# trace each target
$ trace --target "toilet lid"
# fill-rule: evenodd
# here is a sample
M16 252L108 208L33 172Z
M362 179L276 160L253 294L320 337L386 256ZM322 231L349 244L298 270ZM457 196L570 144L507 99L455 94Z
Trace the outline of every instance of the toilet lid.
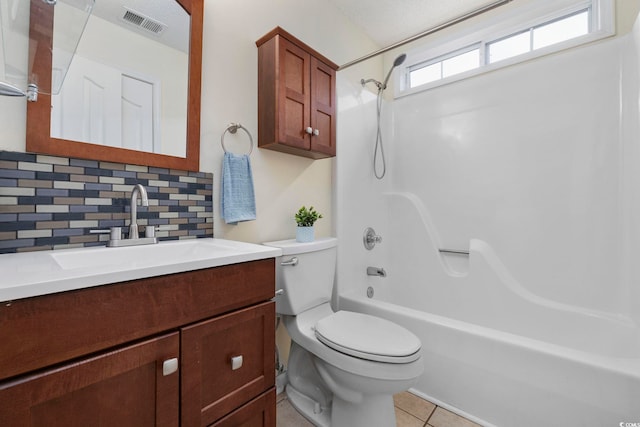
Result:
M415 335L406 329L394 323L384 319L360 313L345 311L339 311L316 322L315 331L316 337L324 344L340 352L356 357L373 361L391 363L408 363L420 358L421 342Z

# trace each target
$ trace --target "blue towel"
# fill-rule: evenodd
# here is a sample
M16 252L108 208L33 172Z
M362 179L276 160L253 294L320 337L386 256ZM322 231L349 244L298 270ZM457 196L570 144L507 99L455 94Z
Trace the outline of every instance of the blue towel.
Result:
M256 220L256 210L254 189L251 166L248 155L235 155L231 153L224 153L221 188L221 207L222 217L227 224L235 224L240 221Z

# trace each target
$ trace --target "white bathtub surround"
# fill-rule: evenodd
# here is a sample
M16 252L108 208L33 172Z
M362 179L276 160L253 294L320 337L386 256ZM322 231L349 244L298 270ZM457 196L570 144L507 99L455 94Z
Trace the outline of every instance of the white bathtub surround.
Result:
M391 161L383 184L372 183L373 175L364 159L373 140L375 113L362 101L360 111L345 110L346 117L368 116L357 127L345 124L342 133L352 137L350 146L340 145L338 169L338 234L342 242L338 274L339 308L383 316L415 332L425 344L425 371L414 391L483 425L510 426L616 425L640 420L640 267L640 148L640 25L631 34L522 64L392 101L392 135L386 139ZM371 253L361 247L360 232L371 225L385 238ZM389 275L383 280L365 275L366 265L382 265ZM340 84L341 96L349 97L360 80ZM469 251L469 256L439 253L442 248ZM368 286L374 289L373 300L365 297ZM367 219L360 216L361 211L373 212Z

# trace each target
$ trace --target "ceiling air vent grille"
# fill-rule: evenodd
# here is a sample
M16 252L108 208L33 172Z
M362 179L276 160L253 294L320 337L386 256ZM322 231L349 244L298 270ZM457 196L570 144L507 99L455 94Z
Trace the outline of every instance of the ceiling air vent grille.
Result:
M138 12L135 12L126 8L123 17L122 15L122 20L128 23L146 31L159 35L166 29L166 25L163 24Z

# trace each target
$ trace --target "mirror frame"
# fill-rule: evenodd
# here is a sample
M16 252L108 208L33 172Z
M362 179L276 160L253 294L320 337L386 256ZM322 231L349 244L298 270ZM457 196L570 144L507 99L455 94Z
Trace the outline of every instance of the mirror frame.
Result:
M199 172L201 88L203 16L204 0L176 0L191 17L191 27L189 57L189 75L187 107L187 120L186 157L179 157L55 138L50 136L51 120L51 95L39 93L37 102L27 102L26 139L26 151L59 156L165 168ZM31 6L29 32L30 37L29 46L30 76L38 76L38 79L51 79L52 69L53 25L53 7L40 0L31 0Z

